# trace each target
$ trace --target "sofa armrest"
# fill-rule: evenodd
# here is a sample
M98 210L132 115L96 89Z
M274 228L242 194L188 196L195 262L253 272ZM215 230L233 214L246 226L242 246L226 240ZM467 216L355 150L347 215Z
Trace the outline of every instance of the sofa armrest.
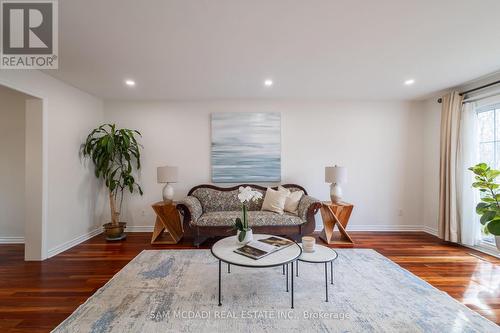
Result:
M178 203L177 206L178 209L185 214L188 213L190 217L186 216L184 217L191 221L195 221L202 215L203 211L200 201L195 197L193 196L187 196Z
M322 204L321 201L313 197L306 195L304 195L301 199L299 203L298 210L298 215L304 222L309 220L314 219L314 216L318 211L321 207Z

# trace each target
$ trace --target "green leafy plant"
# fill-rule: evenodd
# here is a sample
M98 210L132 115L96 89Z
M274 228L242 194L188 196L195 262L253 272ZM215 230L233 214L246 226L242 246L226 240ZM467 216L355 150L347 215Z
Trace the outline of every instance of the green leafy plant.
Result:
M238 235L238 240L241 242L245 239L246 233L250 229L248 225L248 215L247 208L245 204L243 204L242 207L242 219L240 218L239 217L235 219L234 227L235 229L240 231Z
M111 224L115 226L119 224L119 217L123 202L124 190L128 189L132 194L136 189L142 196L143 192L139 184L137 184L133 174L134 166L138 171L141 167L140 160L140 149L141 145L137 142L136 136L141 136L141 133L135 130L125 129L117 129L115 124L104 124L92 131L88 136L81 148L82 156L90 158L94 165L96 177L104 180L105 185L109 191L109 195L111 215ZM119 205L118 210L116 203L119 198Z
M500 175L500 171L490 168L486 163L480 163L468 169L475 174L475 182L471 185L475 188L479 189L481 196L481 200L476 207L476 212L481 216L480 221L484 228L484 230L496 236L500 236L500 205L499 203L500 199L499 184L495 182L496 177Z

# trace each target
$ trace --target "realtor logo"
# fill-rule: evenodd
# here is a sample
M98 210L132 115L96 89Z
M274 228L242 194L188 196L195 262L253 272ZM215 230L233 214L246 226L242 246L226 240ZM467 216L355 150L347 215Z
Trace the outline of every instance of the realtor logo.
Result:
M58 69L58 24L57 0L32 1L0 0L1 33L1 51L0 68L7 69Z

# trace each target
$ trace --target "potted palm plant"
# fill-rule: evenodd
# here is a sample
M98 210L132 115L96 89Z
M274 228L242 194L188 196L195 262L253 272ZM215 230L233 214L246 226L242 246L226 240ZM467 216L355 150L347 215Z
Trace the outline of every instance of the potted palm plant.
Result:
M95 173L96 177L104 180L104 184L108 190L110 210L111 212L111 222L104 224L105 235L107 240L120 240L125 238L124 230L126 226L126 222L120 222L120 216L124 195L124 191L127 190L131 193L138 191L142 196L143 192L139 184L136 183L134 176L134 169L139 170L141 166L140 161L140 149L141 145L137 142L136 136L141 136L139 131L127 129L118 129L115 124L104 124L92 131L82 145L81 150L83 157L90 159L94 165Z
M480 163L468 169L475 174L475 181L472 186L479 189L480 193L481 202L478 203L476 207L476 211L481 217L480 222L484 227L484 231L495 236L496 246L500 251L500 197L499 184L495 182L496 177L500 175L500 171L490 168L486 163Z

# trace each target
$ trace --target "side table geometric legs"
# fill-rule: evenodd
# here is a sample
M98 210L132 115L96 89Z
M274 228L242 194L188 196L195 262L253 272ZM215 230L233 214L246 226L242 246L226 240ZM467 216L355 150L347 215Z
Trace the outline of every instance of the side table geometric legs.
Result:
M328 244L352 244L354 243L352 239L349 235L346 230L347 225L354 206L348 203L336 203L327 202L323 203L320 211L323 220L324 228L319 237L324 240ZM339 237L334 234L335 225L337 226L340 233Z
M151 242L151 244L176 244L183 237L183 232L180 217L175 203L167 203L162 201L152 205L153 210L156 212L157 216Z

